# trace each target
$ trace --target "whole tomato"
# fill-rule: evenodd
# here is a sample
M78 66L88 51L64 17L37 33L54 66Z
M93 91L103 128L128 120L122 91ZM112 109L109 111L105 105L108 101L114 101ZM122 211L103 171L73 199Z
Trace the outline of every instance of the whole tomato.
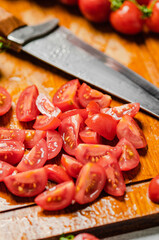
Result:
M110 10L110 4L109 0L78 0L78 4L81 11L84 16L89 20L93 22L99 23L100 22L105 22L108 18Z
M61 0L59 1L67 5L76 5L77 4L77 0Z
M151 1L148 6L148 8L151 8L152 6L152 13L150 17L146 19L146 24L148 27L150 31L157 33L159 33L159 0L155 1L157 2L153 1Z
M120 8L110 14L110 21L115 30L124 34L130 34L130 35L139 33L142 30L144 21L143 21L142 17L142 13L133 2L125 1Z

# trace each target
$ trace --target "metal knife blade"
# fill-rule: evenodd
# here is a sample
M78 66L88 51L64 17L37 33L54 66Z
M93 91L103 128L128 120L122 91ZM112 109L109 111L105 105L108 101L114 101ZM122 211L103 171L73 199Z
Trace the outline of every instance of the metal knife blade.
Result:
M106 55L80 40L67 29L66 28L57 26L58 23L57 18L54 22L52 19L52 26L45 31L41 24L40 31L43 29L42 37L37 29L39 25L31 27L27 26L16 30L8 35L8 39L17 43L21 43L23 51L55 67L73 76L104 90L109 93L129 102L138 102L141 104L141 108L159 118L159 89L137 74L110 57ZM46 30L47 23L45 23L45 28ZM37 33L35 35L34 28ZM48 24L50 24L49 20Z

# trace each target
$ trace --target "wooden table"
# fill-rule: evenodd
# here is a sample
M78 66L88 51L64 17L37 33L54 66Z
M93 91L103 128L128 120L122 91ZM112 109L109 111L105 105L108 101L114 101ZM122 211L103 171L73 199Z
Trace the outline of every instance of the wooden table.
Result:
M147 190L150 179L159 174L159 121L143 112L139 112L135 117L141 124L143 130L146 136L148 144L148 149L140 151L141 161L140 168L124 176L127 184L126 195L122 198L114 198L103 194L99 199L90 205L80 206L76 204L62 211L52 213L44 211L33 203L33 199L23 200L13 196L8 192L3 184L0 185L0 240L7 239L34 239L47 238L70 232L87 231L94 233L99 237L105 237L137 229L143 229L158 224L159 205L153 203L148 199ZM141 34L138 36L126 37L116 33L108 24L94 25L87 21L80 13L78 9L66 7L53 0L51 1L1 0L0 5L28 24L36 24L52 17L56 17L60 19L60 24L68 28L77 36L98 49L109 55L138 73L155 85L159 88L159 41L157 35L147 34ZM0 86L4 86L8 90L12 96L13 102L13 106L11 111L3 117L0 118L0 126L15 128L27 128L28 126L17 121L15 115L15 104L19 95L20 91L29 85L34 84L38 86L40 92L52 97L58 87L71 78L50 67L45 65L34 59L23 54L18 55L13 53L5 52L0 55ZM111 106L122 104L121 102L114 99Z

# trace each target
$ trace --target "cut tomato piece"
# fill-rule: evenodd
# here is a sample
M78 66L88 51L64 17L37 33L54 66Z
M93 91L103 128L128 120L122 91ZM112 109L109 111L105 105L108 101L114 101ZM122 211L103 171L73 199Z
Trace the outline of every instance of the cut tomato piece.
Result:
M25 136L25 132L24 130L16 129L0 129L0 139L3 140L12 140L17 141L24 142Z
M63 147L66 152L67 153L71 155L75 155L76 148L79 143L79 137L78 137L80 126L83 121L83 118L78 114L66 118L62 121L59 127L59 131L63 139Z
M80 86L78 79L77 79L70 81L63 85L55 94L53 98L53 104L59 108L64 112L65 111L73 109L77 109L80 108L77 96L77 91Z
M76 235L74 239L75 240L100 240L94 236L94 235L86 233L81 233L77 235Z
M57 183L60 183L72 180L70 176L67 173L62 167L55 164L47 164L49 165L45 165L45 168L47 172L48 178L50 180Z
M18 163L17 169L20 171L28 171L34 169L41 168L45 163L48 158L48 153L47 144L45 140L43 139L41 139L31 150L27 155L26 153L19 164Z
M111 97L108 95L102 93L94 89L93 89L87 85L88 84L83 83L80 88L78 92L79 101L81 105L81 106L86 107L90 101L94 101L98 103L100 107L108 107L110 105L111 101Z
M125 104L121 106L110 108L103 108L101 109L101 113L104 113L110 115L117 120L120 120L124 115L128 115L132 117L133 117L138 113L140 108L140 104L138 103L128 103L130 104Z
M117 126L117 136L119 139L124 138L125 138L134 145L135 148L137 149L146 147L147 143L143 132L139 127L138 125L133 118L127 115L126 115L122 117L122 118L119 122Z
M34 85L28 87L21 93L16 106L16 111L17 119L20 121L26 122L31 121L35 119L39 113L39 112L36 105L36 100L39 93L37 87Z
M24 154L24 146L21 142L8 140L6 141L0 141L0 160L10 163L12 165L14 165L20 161Z
M54 211L63 209L70 205L74 197L75 191L75 187L73 181L69 181L64 183L59 184L48 190L44 192L35 198L35 203L40 206L45 210Z
M48 155L48 159L51 159L57 156L61 150L62 149L63 141L61 136L60 133L54 130L54 131L49 130L48 132L47 130L47 139Z
M61 162L62 164L65 168L69 175L74 178L77 178L81 169L83 166L84 165L79 162L74 158L69 156L70 155L63 154L61 158Z
M99 165L95 163L88 163L84 165L80 172L76 182L76 186L75 201L79 203L80 204L85 204L94 201L100 194L104 187L106 181L106 177L104 169Z
M156 176L156 177L152 179L149 185L148 192L150 200L155 203L159 203L159 176Z
M5 178L4 181L9 191L13 194L20 197L32 197L37 195L43 191L44 190L47 183L47 174L44 168L40 168L40 169L33 170L15 174L17 175L11 175Z
M60 118L61 122L64 118L69 117L77 114L81 115L81 116L85 121L87 119L88 115L87 110L85 109L72 109L74 110L70 110L65 112L61 114L59 118Z
M85 127L85 129L79 132L79 135L81 139L84 143L96 144L100 144L102 141L101 136L96 132L92 130L88 127Z
M0 88L0 116L1 116L5 114L10 110L12 102L11 96L10 95L5 88L1 87Z
M4 180L4 178L12 174L16 169L16 168L9 164L3 161L0 161L0 182Z
M25 147L29 149L34 147L41 139L46 137L46 132L41 130L25 130L25 138L24 143Z
M86 109L88 113L88 117L89 117L100 112L100 107L98 103L94 101L90 101L87 106Z
M49 117L45 115L41 115L37 117L35 122L33 126L34 129L39 130L53 130L55 129L60 125L61 121L59 118L53 116Z
M118 146L121 146L122 150L122 153L120 157L118 162L120 167L121 171L128 171L138 166L139 162L140 162L140 158L138 153L133 145L127 140L123 138L119 141Z

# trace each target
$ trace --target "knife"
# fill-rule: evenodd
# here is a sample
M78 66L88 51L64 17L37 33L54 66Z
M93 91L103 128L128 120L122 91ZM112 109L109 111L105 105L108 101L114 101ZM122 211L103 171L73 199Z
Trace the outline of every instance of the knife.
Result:
M11 14L0 8L0 34L7 37L11 48L17 51L22 51L35 57L50 65L63 71L83 81L99 88L119 98L128 102L139 102L142 109L154 116L159 117L159 89L142 77L128 68L124 66L112 58L99 51L82 41L74 35L67 29L59 26L59 21L55 18L41 24L33 26L28 26Z

